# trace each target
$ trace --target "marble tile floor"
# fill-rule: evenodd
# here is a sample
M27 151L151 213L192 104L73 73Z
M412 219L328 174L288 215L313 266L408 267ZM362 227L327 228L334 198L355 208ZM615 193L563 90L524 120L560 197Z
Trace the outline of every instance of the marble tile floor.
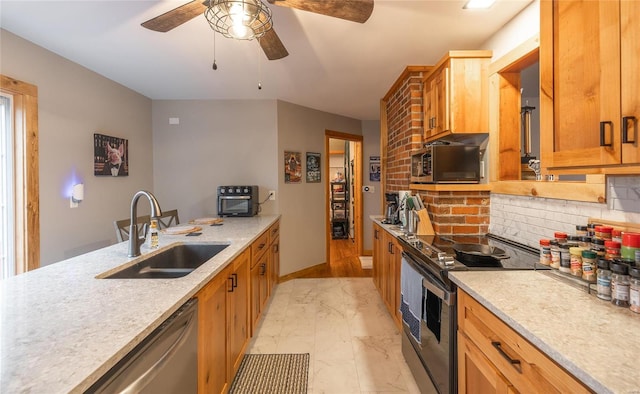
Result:
M247 353L310 353L309 393L345 394L366 393L420 393L401 353L401 336L376 289L371 278L323 278L319 279L295 279L278 285L263 315L252 340L247 349Z

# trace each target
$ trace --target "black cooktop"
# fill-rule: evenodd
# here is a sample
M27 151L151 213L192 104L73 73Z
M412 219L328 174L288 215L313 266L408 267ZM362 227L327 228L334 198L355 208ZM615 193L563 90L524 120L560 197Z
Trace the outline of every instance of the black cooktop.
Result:
M481 236L415 236L411 237L401 236L399 238L404 247L404 250L420 262L428 266L429 270L441 277L447 277L446 272L450 271L473 270L522 270L549 269L549 267L539 264L539 250L492 234ZM479 254L474 252L475 249L482 249L487 254Z

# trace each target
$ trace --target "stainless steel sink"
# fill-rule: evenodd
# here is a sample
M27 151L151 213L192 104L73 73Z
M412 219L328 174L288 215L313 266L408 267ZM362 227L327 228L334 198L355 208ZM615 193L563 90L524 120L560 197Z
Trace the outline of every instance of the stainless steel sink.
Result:
M142 260L135 264L113 273L106 276L99 275L98 278L105 279L167 279L183 277L189 274L201 265L226 248L230 244L179 244L158 254Z

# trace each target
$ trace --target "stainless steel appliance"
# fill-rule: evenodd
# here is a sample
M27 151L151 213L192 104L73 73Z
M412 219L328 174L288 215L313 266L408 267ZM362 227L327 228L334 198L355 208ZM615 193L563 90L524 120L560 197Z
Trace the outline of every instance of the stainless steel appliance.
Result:
M480 178L480 155L479 146L473 145L451 144L431 144L420 150L411 152L411 183L478 183Z
M197 393L197 330L198 324L197 299L191 299L172 315L120 361L92 386L85 393L146 393L150 394L163 393Z
M399 197L398 192L386 192L385 195L386 206L385 209L385 216L384 223L389 224L399 224Z
M258 214L259 200L259 187L254 185L252 186L219 186L217 190L218 208L218 216L222 217L227 216L233 216L250 217Z
M431 381L440 394L457 393L456 288L447 275L450 271L471 270L542 269L549 268L539 264L539 252L535 249L491 235L487 236L450 238L434 236L399 237L403 247L401 273L401 310L403 318L402 352L422 392L428 392Z

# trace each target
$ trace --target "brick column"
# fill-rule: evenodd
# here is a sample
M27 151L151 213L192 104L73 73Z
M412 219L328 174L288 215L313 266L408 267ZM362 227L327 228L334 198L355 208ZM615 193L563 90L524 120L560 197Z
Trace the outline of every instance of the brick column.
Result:
M487 234L490 220L490 192L486 191L426 191L420 190L419 193L429 213L436 234L443 235L482 235ZM417 192L413 190L413 195Z

